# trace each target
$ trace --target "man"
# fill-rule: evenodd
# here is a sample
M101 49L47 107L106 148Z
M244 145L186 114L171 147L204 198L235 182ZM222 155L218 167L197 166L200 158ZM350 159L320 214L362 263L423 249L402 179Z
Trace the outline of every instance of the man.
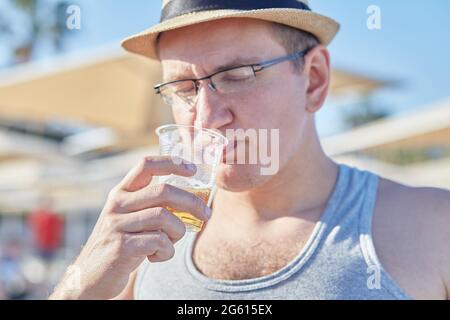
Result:
M42 259L47 262L51 262L60 247L64 224L62 217L52 209L52 201L49 199L43 199L42 203L35 209L31 211L28 217L28 224L33 237L34 248Z
M338 31L338 23L312 12L305 0L268 1L172 0L163 2L162 23L123 42L126 50L162 61L164 83L156 89L171 107L177 124L192 124L197 122L225 133L226 129L258 129L279 130L279 170L274 175L261 175L261 164L230 164L226 159L234 157L233 149L227 149L216 180L219 189L214 200L213 213L195 196L169 185L150 184L152 177L171 173L186 176L194 175L195 167L175 163L164 157L148 157L135 167L111 193L88 242L51 297L55 299L368 299L447 299L450 280L450 194L443 190L407 187L378 177L374 174L334 163L322 150L316 131L314 117L326 98L330 80L330 59L326 46ZM185 227L165 206L189 212L208 223L202 232L185 234ZM236 140L229 144L251 146L254 141ZM74 275L78 276L77 286L73 286Z

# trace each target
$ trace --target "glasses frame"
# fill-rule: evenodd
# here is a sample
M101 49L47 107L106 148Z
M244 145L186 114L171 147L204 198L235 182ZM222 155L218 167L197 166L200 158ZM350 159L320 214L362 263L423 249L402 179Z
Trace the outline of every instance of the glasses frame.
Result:
M213 73L207 76L199 78L190 78L171 81L155 85L154 88L156 94L161 94L161 89L165 86L171 84L188 81L192 81L194 83L195 91L195 95L194 97L198 95L200 85L200 81L209 80L208 87L213 91L217 91L216 87L211 78L218 74L245 67L251 67L256 78L256 74L266 69L276 65L283 62L289 61L293 61L305 56L312 48L310 48L295 53L279 57L274 59L261 62L253 64L243 65L239 65L224 69Z

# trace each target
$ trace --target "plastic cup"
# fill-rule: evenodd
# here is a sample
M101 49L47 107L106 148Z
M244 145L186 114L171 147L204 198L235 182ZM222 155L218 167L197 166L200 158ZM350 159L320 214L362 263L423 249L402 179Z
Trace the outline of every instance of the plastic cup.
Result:
M188 177L184 177L175 175L159 176L159 182L169 184L192 193L202 199L208 207L211 207L212 202L216 189L215 179L218 167L221 163L223 151L228 142L227 138L215 130L193 126L179 125L165 125L156 129L156 133L159 138L159 147L160 155L170 156L175 163L186 162L195 164L197 168L195 175ZM198 232L202 229L204 222L198 219L188 212L184 212L168 207L166 208L183 221L186 226L187 231Z

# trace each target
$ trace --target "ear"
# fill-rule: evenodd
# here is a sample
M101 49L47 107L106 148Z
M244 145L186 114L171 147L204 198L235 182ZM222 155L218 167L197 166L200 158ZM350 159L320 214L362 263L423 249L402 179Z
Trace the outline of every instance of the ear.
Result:
M322 45L318 45L311 50L305 57L304 74L307 80L306 103L306 109L308 112L315 113L322 107L328 93L331 72L330 69L330 58L328 50Z

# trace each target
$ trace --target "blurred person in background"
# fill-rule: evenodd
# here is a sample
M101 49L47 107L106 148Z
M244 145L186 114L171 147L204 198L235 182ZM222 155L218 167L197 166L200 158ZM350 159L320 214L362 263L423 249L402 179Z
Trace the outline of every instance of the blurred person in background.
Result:
M14 237L10 239L2 246L0 254L0 299L17 300L27 299L30 287L23 273L23 247L21 242L18 238Z
M45 199L41 201L37 208L30 212L28 219L28 223L31 233L33 246L39 257L40 257L45 261L50 262L54 257L61 245L62 234L64 226L64 221L60 214L52 209L52 201L46 197Z

